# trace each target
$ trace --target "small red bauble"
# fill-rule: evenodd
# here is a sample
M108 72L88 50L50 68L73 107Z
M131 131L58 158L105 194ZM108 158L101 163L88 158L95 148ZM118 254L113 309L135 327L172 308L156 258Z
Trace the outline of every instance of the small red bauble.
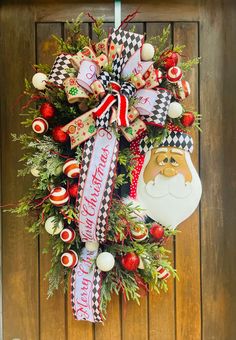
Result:
M52 132L52 136L55 142L64 143L68 140L68 135L63 131L62 130L62 126L57 126L53 128Z
M161 58L163 61L163 65L166 70L167 70L172 67L177 65L178 64L178 60L179 58L177 53L173 51L168 51L164 53L163 53L161 57Z
M69 195L74 198L77 198L78 194L78 183L74 183L70 185L68 191L69 191Z
M55 115L55 107L50 103L46 102L42 104L40 108L40 112L43 117L48 120L49 119L53 118Z
M159 240L163 238L164 234L164 228L160 225L156 223L153 223L151 228L150 229L150 233L154 239Z
M130 252L131 253L128 253L121 258L121 263L122 265L126 270L133 271L137 270L138 267L140 262L140 259L138 255L134 253Z
M193 125L191 124L193 124L195 120L195 116L194 116L193 112L185 112L180 119L181 123L184 127L189 127Z

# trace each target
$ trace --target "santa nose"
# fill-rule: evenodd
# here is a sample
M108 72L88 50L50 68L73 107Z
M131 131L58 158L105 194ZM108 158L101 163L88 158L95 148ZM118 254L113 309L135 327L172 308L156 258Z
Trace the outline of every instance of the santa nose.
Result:
M172 167L167 167L163 169L163 175L167 177L172 177L176 175L177 174L176 170Z

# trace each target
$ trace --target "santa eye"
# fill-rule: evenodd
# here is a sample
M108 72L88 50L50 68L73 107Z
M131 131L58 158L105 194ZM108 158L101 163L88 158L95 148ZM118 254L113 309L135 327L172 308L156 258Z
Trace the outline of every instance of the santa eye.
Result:
M170 159L170 163L174 166L178 166L179 164L172 156Z
M162 166L168 163L168 158L167 157L163 159L164 160L158 161L158 163L161 167Z

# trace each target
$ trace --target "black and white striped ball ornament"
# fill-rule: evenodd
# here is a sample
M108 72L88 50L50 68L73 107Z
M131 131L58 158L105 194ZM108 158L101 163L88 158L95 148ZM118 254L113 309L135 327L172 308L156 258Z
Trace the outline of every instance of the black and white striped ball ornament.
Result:
M66 161L63 167L63 173L70 178L75 178L79 176L80 170L80 166L77 161L76 159L71 158Z
M69 268L73 268L78 262L78 257L75 251L71 250L68 250L68 251L62 254L61 259L61 264L65 267Z
M75 230L69 227L68 227L66 228L65 228L61 231L60 236L61 240L66 243L72 243L74 240L76 236Z
M167 80L171 83L177 83L180 79L181 81L182 75L182 71L179 67L175 66L173 67L171 67L168 71L166 76Z
M64 205L68 202L69 198L69 195L66 189L62 187L56 187L51 190L49 198L50 202L55 206L59 207Z
M47 121L43 118L42 117L38 117L34 119L32 123L32 128L35 133L40 134L46 133L48 129L49 125Z

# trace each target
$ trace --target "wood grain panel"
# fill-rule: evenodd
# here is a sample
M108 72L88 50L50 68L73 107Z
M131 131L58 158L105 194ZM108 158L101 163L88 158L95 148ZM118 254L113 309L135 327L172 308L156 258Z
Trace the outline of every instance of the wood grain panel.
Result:
M181 233L176 236L176 265L177 271L180 277L180 281L176 281L176 331L177 339L190 339L197 340L201 338L201 333L200 278L200 264L199 213L197 209L194 214L178 227ZM181 57L180 63L186 59L198 56L198 23L174 23L173 31L174 35L174 44L187 45L182 54L187 57ZM189 81L191 88L191 94L183 103L186 109L190 109L198 110L198 68L196 65L191 71L187 73L185 78ZM194 141L194 150L191 156L194 166L198 170L199 159L198 146L198 134L196 131L192 134Z
M36 19L37 21L58 22L65 22L72 19L72 18L76 18L82 11L85 15L85 21L91 21L86 14L89 12L93 15L98 17L105 16L106 20L111 22L114 21L114 0L103 0L101 1L91 0L88 2L83 1L79 2L76 0L70 0L70 3L65 4L64 0L59 0L55 1L51 0L49 3L49 1L39 2L37 6Z
M235 223L235 158L232 154L235 143L235 114L231 115L235 110L235 70L230 61L235 58L235 47L232 39L235 33L235 2L212 1L206 2L202 12L202 19L200 27L200 52L203 61L200 72L200 82L201 98L200 107L204 117L201 124L204 132L201 137L201 171L204 188L201 207L202 233L201 241L202 263L202 295L203 329L202 335L204 340L213 340L236 339L236 325L233 319L236 307L235 280Z
M0 79L1 95L1 142L2 154L1 161L2 204L16 203L18 199L24 195L27 187L31 184L31 178L17 178L17 170L21 167L17 160L23 155L18 143L13 143L10 135L13 131L18 134L26 131L20 124L22 118L19 114L20 106L16 105L16 100L23 91L25 76L30 76L32 72L31 65L34 61L34 14L31 6L21 6L17 4L13 7L1 6L0 11L1 50L0 59L1 75ZM29 218L21 218L5 213L2 217L2 235L3 285L3 325L4 339L8 340L14 338L34 340L39 339L38 290L38 241L24 229L31 224Z
M40 253L39 257L40 265L40 273L39 277L40 285L40 335L41 339L55 339L62 340L66 339L65 318L65 297L63 293L63 286L51 299L47 299L48 282L44 278L50 267L51 254L42 254L42 250L47 246L48 238L48 234L45 232L40 235ZM50 35L55 34L62 37L62 25L59 23L39 23L36 28L37 36L36 47L37 45L37 63L47 63L51 66L55 58L56 46Z
M175 339L175 282L173 279L169 279L168 286L168 292L166 293L163 292L159 295L153 292L150 292L149 297L149 336L150 340L162 339L163 340L170 340ZM168 22L164 22L162 23L147 23L146 28L147 38L158 35L162 33L164 27L172 24ZM174 240L170 239L166 247L172 252L170 259L174 265ZM167 42L167 44L171 44L172 40L172 27L171 29L171 33Z
M149 22L174 21L188 21L199 20L200 16L200 2L197 0L183 0L175 1L175 0L168 2L165 0L161 0L155 1L151 0L147 0L144 2L137 0L126 0L122 2L122 19L128 15L138 9L139 13L136 17L135 21Z

